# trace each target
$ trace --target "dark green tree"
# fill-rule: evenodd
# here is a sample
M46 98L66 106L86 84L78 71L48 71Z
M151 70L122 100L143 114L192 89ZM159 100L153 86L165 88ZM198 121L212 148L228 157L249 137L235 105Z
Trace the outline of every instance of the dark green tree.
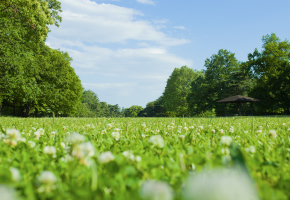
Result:
M253 53L248 55L248 62L244 66L249 73L251 77L255 82L255 86L251 92L251 96L261 100L257 105L259 114L273 113L277 114L281 113L290 114L290 46L290 42L287 40L281 41L273 32L271 35L267 35L262 37L263 45L263 49L260 53L256 48Z
M219 115L224 115L224 106L215 102L221 99L236 95L245 95L248 91L251 85L251 81L245 74L241 68L240 62L235 58L235 54L229 51L221 49L218 53L213 55L205 61L205 68L204 75L200 76L195 80L191 84L191 92L187 99L192 114L197 115L204 115L205 112L208 115L214 115L213 111L214 112Z

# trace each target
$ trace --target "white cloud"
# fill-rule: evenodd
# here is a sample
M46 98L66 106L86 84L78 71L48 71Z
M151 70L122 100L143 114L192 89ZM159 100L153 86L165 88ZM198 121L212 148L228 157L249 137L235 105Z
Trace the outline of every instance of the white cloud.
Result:
M168 51L168 46L172 46L184 44L190 42L186 39L169 36L154 26L160 24L166 24L168 20L155 21L151 22L140 18L144 18L144 14L139 11L110 4L100 4L87 0L61 0L63 13L62 12L63 21L60 25L60 28L52 27L46 44L53 48L68 52L73 59L72 65L79 76L85 88L93 90L99 97L101 101L105 101L111 104L118 104L122 106L128 107L132 105L140 105L145 106L147 102L157 99L162 93L165 87L167 79L175 68L185 65L192 66L192 60L180 57L173 54Z
M183 26L174 26L175 29L180 29L184 30L187 29Z
M156 4L151 0L135 0L138 2L143 4L154 5Z

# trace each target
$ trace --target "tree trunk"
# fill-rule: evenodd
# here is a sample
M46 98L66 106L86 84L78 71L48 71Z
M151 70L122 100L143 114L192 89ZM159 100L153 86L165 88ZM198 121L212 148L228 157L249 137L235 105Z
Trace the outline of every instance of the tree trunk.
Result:
M16 108L14 103L13 108L13 115L15 118L16 114Z
M30 109L29 104L26 105L26 110L25 117L29 117L29 113Z
M35 117L38 117L38 112L39 112L37 107L35 107Z
M0 118L2 115L2 103L0 103Z

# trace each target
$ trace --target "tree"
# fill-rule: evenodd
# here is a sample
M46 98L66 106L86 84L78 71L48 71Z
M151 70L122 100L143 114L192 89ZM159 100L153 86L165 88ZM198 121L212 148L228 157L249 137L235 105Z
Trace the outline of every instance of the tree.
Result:
M166 84L165 90L163 94L164 106L167 112L175 113L178 116L186 116L190 115L188 107L187 97L190 92L191 86L192 81L196 79L199 75L200 77L200 72L192 70L186 66L184 66L179 69L180 68L175 68L171 75L167 81L167 86Z
M206 69L203 75L193 81L191 85L191 92L187 100L190 108L191 112L196 115L202 115L206 112L210 113L215 112L219 115L223 115L224 111L224 107L222 105L218 105L216 101L230 96L239 95L237 94L243 95L247 92L250 86L250 79L246 77L241 69L239 61L235 58L235 54L229 51L221 49L217 53L206 59L205 64Z
M271 35L267 35L262 37L263 45L263 49L260 53L256 48L253 53L248 55L248 61L244 66L246 70L254 80L256 84L252 90L251 95L256 98L262 100L257 106L259 107L260 113L285 113L290 114L290 47L290 42L287 40L281 41L273 32Z
M142 111L143 109L143 107L141 106L135 105L133 105L129 108L125 109L125 117L137 117L138 113Z
M83 99L82 103L86 103L89 107L91 111L97 115L99 111L99 100L97 94L96 95L93 91L89 90L84 90L83 93Z
M26 77L28 66L33 66L32 63L27 63L32 61L40 48L41 45L45 40L49 31L48 26L54 24L58 26L58 22L62 20L58 13L61 12L60 7L60 3L56 0L11 0L9 1L1 1L0 6L0 25L1 29L0 34L0 116L1 114L2 102L5 100L15 102L14 106L21 106L17 104L21 96L25 95L23 101L30 101L32 96L36 94L35 85L35 80ZM20 91L19 90L23 92L18 95L18 100L12 95ZM29 94L32 90L34 92Z
M142 112L139 112L138 117L164 117L166 112L165 108L164 107L163 95L156 100L148 103L147 104L145 108L144 108Z

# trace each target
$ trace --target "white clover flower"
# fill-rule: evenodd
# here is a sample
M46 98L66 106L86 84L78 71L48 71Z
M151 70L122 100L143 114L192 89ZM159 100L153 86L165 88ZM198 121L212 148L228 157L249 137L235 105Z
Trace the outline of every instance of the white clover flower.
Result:
M245 150L248 152L254 154L256 150L254 146L251 146Z
M203 126L201 125L197 127L201 130L203 130Z
M74 159L71 155L67 154L63 157L59 159L64 162L70 162L74 160Z
M222 145L230 146L233 140L232 139L230 136L222 136L220 141Z
M44 131L45 133L44 129L40 128L36 131L39 131L40 133L40 135L44 135Z
M215 133L215 129L210 130L213 132L211 133Z
M142 158L140 156L136 156L135 158L136 162L141 162Z
M10 171L12 176L12 180L16 182L20 181L21 180L21 176L19 170L17 168L11 167L10 166Z
M19 131L15 129L7 129L6 131L6 135L7 135L9 139L13 140L18 141L22 138L21 137L20 131Z
M5 185L0 184L0 191L1 199L6 200L15 200L19 199L17 195L17 194L16 190L13 189Z
M140 125L143 127L141 128L146 128L146 124L144 123Z
M258 130L262 130L263 128L264 127L260 126L259 125Z
M181 135L178 137L182 140L186 139L185 138L185 135Z
M35 131L37 129L33 127L32 126L32 130Z
M178 128L177 133L181 134L181 130L179 129Z
M107 123L107 128L110 130L111 129L113 125L109 123L108 125Z
M67 137L66 139L68 143L70 143L72 145L76 145L81 143L85 141L85 136L82 135L78 133L74 133L68 136Z
M183 128L186 133L188 130L188 129L189 128L185 127Z
M55 185L56 181L57 183L57 178L52 172L48 171L44 171L39 175L38 180L38 182L41 184L39 188L38 187L38 192L41 193L49 193L56 188Z
M144 134L142 134L141 137L144 138L147 136Z
M262 133L262 130L258 129L260 130L257 130L258 135L259 134Z
M201 173L192 175L185 184L184 193L185 200L190 200L194 199L201 200L259 200L259 198L256 189L252 180L250 180L248 175L243 172L239 171L231 170L214 170L212 171L204 171Z
M219 131L222 135L224 133L223 129L220 129Z
M32 141L28 141L27 144L32 148L34 148L36 144L34 144L36 143Z
M222 148L221 151L222 154L229 155L230 154L230 150L227 148Z
M54 131L53 130L50 134L50 137L55 137L56 136L56 132Z
M95 151L94 146L90 143L92 142L84 142L86 143L77 144L79 145L74 145L71 153L72 156L77 158L81 160L82 159L83 159L87 157L92 157L94 155Z
M122 154L128 159L134 161L135 159L135 157L133 153L131 152L133 151L124 151Z
M34 133L34 137L36 140L40 140L39 139L41 135L42 134L38 131L37 131L35 132Z
M172 200L173 198L173 191L170 186L166 183L161 181L149 180L148 180L144 182L140 190L140 197L145 200Z
M106 132L106 130L102 130L101 134L105 134Z
M45 146L43 151L45 154L52 155L56 154L56 148L53 146Z
M172 122L171 125L172 126L174 126L176 124Z
M54 172L48 171L44 171L39 175L38 179L39 183L44 184L49 184L49 185L53 184L57 181L57 177L52 173Z
M229 130L230 133L233 133L234 131L234 127L232 125Z
M122 132L122 129L118 128L115 128L114 131L118 132Z
M269 137L277 138L275 137L277 137L277 134L275 130L269 130Z
M114 160L115 158L113 154L109 151L105 152L104 152L100 154L98 158L99 162L105 164L105 163L109 163L109 162Z
M249 132L246 130L243 132L246 134Z
M118 132L112 132L112 136L117 142L120 138L120 133Z
M83 151L85 152L85 155L90 157L94 156L95 152L94 146L93 146L91 142L86 142L79 145L79 146L82 150Z
M163 148L164 146L164 139L159 135L154 135L156 136L151 136L149 140L149 142L153 144L153 146L160 147L158 148Z
M178 129L182 129L182 126L178 126Z
M192 129L190 130L194 129L194 126L190 126L189 129Z
M65 148L66 146L64 142L60 142L62 143L60 144L62 148Z

